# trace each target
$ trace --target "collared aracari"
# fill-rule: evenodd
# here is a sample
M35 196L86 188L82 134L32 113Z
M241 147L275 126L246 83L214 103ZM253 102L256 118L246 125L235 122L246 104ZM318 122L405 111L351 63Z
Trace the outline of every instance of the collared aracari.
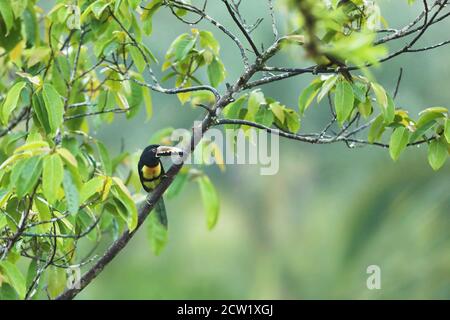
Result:
M158 145L150 145L143 150L138 163L138 170L141 183L146 192L152 192L159 184L164 176L165 172L162 164L160 158L166 156L178 155L182 156L184 152L180 149L175 147ZM158 219L161 224L167 227L167 216L163 197L161 197L159 201L155 204L155 208Z

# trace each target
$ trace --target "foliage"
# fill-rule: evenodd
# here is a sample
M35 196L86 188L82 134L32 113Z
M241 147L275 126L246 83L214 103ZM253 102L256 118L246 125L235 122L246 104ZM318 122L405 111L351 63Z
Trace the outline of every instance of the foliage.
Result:
M259 26L249 26L241 16L238 3L224 0L224 4L255 56L252 64L241 39L201 9L187 1L159 0L103 0L55 1L50 10L44 10L42 0L0 1L0 121L2 128L0 132L0 283L2 294L10 298L34 298L44 291L44 280L49 298L55 298L66 289L65 269L90 263L92 257L80 257L78 246L83 239L90 241L93 248L108 235L115 239L129 239L149 213L138 209L142 196L136 169L138 154L123 153L113 156L102 142L91 136L92 131L124 114L128 120L139 115L143 106L150 122L153 114L151 91L177 95L179 102L207 108L202 135L210 126L224 124L231 128L247 130L253 126L293 139L311 143L371 144L388 147L392 158L397 161L405 147L424 143L428 144L428 160L434 171L443 166L450 150L450 123L448 109L442 106L424 109L416 120L395 104L395 97L373 78L369 68L404 53L414 52L413 45L437 18L445 3L437 2L433 7L424 9L425 22L415 38L399 51L388 54L387 42L404 37L411 28L379 38L381 25L386 24L376 3L357 0L347 1L285 1L289 24L284 36L279 37L275 20L271 21L277 39L268 49L260 51L249 33ZM174 21L192 18L209 21L236 44L241 53L244 71L235 84L222 85L228 76L220 55L220 45L212 31L193 28L174 39L162 60L163 78L159 82L153 70L161 58L155 56L145 40L159 26L153 26L152 19L161 9L170 14ZM219 194L210 180L200 168L185 166L172 173L173 181L165 194L169 198L175 197L189 181L196 181L205 210L208 230L214 227L219 215ZM259 86L301 74L314 75L310 84L299 93L298 111L265 94ZM333 120L319 134L301 134L301 124L314 101L320 102L329 97ZM270 57L284 50L301 51L315 66L304 68L278 68L269 66ZM168 238L167 229L151 215L148 222L150 244L155 253L160 253ZM213 155L222 170L224 160L213 142L204 140L200 144L213 145ZM171 128L155 134L151 141L167 143ZM355 138L356 134L369 127L368 141ZM27 260L29 267L26 278L17 265ZM340 132L333 136L328 132L334 124ZM113 244L109 252L114 255L120 250ZM389 143L383 143L383 133L389 134ZM438 11L434 18L427 17L432 10ZM358 125L361 117L367 123ZM195 145L184 148L190 151Z

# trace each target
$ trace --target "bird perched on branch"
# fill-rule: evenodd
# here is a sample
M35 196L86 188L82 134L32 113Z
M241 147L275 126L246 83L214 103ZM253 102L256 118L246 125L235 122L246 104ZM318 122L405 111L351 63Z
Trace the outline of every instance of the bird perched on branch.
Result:
M143 150L138 163L138 171L141 183L146 192L151 192L159 185L165 174L163 166L161 162L161 157L174 156L172 155L182 156L184 152L180 149L175 147L158 145L150 145ZM155 205L156 214L160 223L167 227L167 216L163 197L161 197Z

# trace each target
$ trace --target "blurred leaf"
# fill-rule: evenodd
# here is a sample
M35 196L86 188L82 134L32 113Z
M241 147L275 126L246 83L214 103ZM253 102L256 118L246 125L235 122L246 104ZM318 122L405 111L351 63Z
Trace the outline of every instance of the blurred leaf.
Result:
M55 150L68 164L76 168L77 166L77 161L70 151L64 148L59 148Z
M330 91L335 85L338 78L338 75L332 75L326 80L322 83L321 89L317 97L317 102L319 103Z
M102 190L104 186L104 182L105 182L104 178L100 176L96 176L84 184L83 185L80 191L79 197L79 201L82 205L83 204L92 196L96 193L100 193Z
M28 267L26 279L26 287L29 288L32 283L35 276L36 276L37 270L37 260L35 259L30 259L30 263Z
M426 134L436 123L436 121L432 120L424 123L422 123L419 127L417 123L416 125L416 129L412 134L410 138L410 142L412 143L414 142Z
M437 171L439 169L443 166L447 158L448 154L448 146L443 137L439 138L441 139L431 141L428 147L428 159L429 163L433 170Z
M162 4L162 0L151 0L145 7L141 16L141 20L143 21L143 29L145 33L145 34L150 35L152 32L152 18L154 14L158 11Z
M389 148L391 158L395 161L397 161L399 157L402 152L406 147L409 141L410 133L407 128L403 127L397 127L393 132L390 139Z
M168 199L171 199L178 195L181 191L185 185L188 179L188 175L189 174L180 172L181 173L178 173L174 180L168 188L165 194Z
M164 144L162 143L166 138L170 137L175 129L172 127L166 127L168 128L163 128L154 133L149 141L150 144Z
M42 172L42 158L37 156L38 157L32 157L28 159L24 160L23 166L21 167L19 179L16 186L16 192L18 197L21 198L26 194L30 193L36 184Z
M214 57L212 61L208 66L207 68L208 78L210 82L213 87L217 88L221 82L225 79L225 68L222 62L216 57Z
M62 101L61 97L54 87L50 84L47 83L43 85L42 95L47 113L50 127L52 133L55 133L58 128L62 125L63 121L64 105Z
M336 86L334 101L336 112L338 122L342 125L346 121L350 115L353 109L354 103L354 96L352 88L350 84L344 81L340 81Z
M159 255L166 244L168 240L168 233L167 228L162 225L159 221L156 215L152 214L147 218L147 234L150 244L152 250L155 255Z
M137 69L141 74L144 70L146 65L145 61L138 48L134 47L135 46L131 46L127 49L130 54L134 63L136 66Z
M298 115L295 111L290 109L286 109L285 111L286 121L287 126L290 132L295 133L300 129L300 119Z
M50 266L48 270L48 282L47 289L49 294L51 298L54 298L64 291L64 290L66 286L66 270L63 268L59 268L54 266Z
M266 107L261 107L258 111L255 116L255 120L256 122L268 127L271 127L274 120L274 116L271 110L270 110Z
M241 110L243 110L243 107L245 102L247 98L245 95L240 97L231 103L226 106L223 110L223 113L227 119L239 119L239 115ZM235 129L239 128L239 125L225 125L226 130L227 129Z
M26 85L26 82L22 81L13 85L12 87L8 92L1 109L2 113L1 112L1 117L3 124L7 124L10 116L11 114L17 106L17 105L19 101L20 95L23 89Z
M49 118L47 112L41 93L35 93L32 98L32 107L36 115L38 121L35 121L36 125L43 128L46 134L50 134L51 130L49 122Z
M143 92L143 96L146 109L147 118L146 119L147 121L151 119L153 114L153 105L151 96L150 91L148 88L144 87L142 87Z
M52 215L49 208L48 204L44 203L44 201L43 201L37 197L34 198L34 203L38 212L39 222L50 221L51 218L52 220ZM52 224L50 223L42 223L37 226L37 230L42 233L44 233L48 232L52 228Z
M75 214L78 212L79 206L79 196L78 191L76 185L75 185L71 174L69 171L65 170L64 172L63 183L64 192L67 205L67 209L71 214Z
M445 123L445 129L444 133L448 143L450 143L450 119L447 119Z
M186 57L193 48L195 44L197 39L189 34L185 33L176 38L172 43L167 53L166 57L169 57L173 55L177 61L180 61L186 58Z
M43 168L42 185L43 193L49 203L49 204L53 205L57 199L58 195L58 191L62 183L64 174L63 164L61 159L58 154L51 154L44 157L43 164Z
M203 30L199 32L200 38L200 46L204 48L208 48L212 50L216 56L217 54L218 56L219 52L220 46L217 40L215 39L213 34L209 31L203 31Z
M17 266L8 261L4 260L0 262L0 268L2 272L2 273L6 278L9 284L15 289L18 294L20 299L24 299L26 292L26 282L25 278L18 268L17 267Z
M360 102L364 103L369 100L366 95L367 93L367 88L365 84L359 82L355 82L351 84L352 86L353 92L355 96L355 98L359 100Z
M378 104L379 105L384 118L386 123L388 124L392 122L395 115L394 112L395 107L394 106L392 102L392 99L389 99L387 94L383 87L380 85L376 83L371 83L371 86L375 94L376 99Z
M10 29L12 28L14 20L14 13L10 4L9 1L0 1L0 13L3 18L3 22L5 23L6 29L6 35L8 35Z
M247 106L247 113L245 117L246 120L253 121L255 120L255 116L258 111L259 110L261 105L266 103L266 100L262 91L258 89L253 91L252 91L249 96Z
M385 125L383 116L379 115L374 121L371 126L369 130L368 136L368 140L371 144L379 140L385 129Z
M122 180L116 177L113 177L114 186L112 190L116 198L124 205L127 210L127 223L129 232L132 232L137 226L138 218L138 214L136 206L128 190L124 184L123 184Z
M270 109L273 113L276 118L282 123L284 123L285 119L285 114L284 110L285 108L278 102L274 102L269 105Z
M107 149L103 143L97 140L96 142L100 158L105 175L110 176L112 175L112 163L110 158L109 153Z
M312 102L319 91L320 85L321 87L321 82L317 82L313 81L312 83L303 90L299 97L298 104L300 115L302 116L306 110ZM283 122L280 118L279 120Z
M91 6L92 11L96 18L99 20L104 10L109 6L110 2L105 0L96 0Z
M358 105L358 110L361 115L365 118L369 117L372 113L373 107L372 108L372 103L370 99L366 99L366 101L364 102L360 102Z
M212 229L215 225L218 219L219 209L219 198L216 190L214 186L207 175L200 175L196 180L198 183L203 204L205 209L206 215L207 225L208 229Z

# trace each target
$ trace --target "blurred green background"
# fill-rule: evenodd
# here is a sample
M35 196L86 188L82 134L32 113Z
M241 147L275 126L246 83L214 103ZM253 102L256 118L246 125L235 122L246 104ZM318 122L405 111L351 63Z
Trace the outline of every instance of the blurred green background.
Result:
M190 183L175 200L166 201L170 222L169 244L159 257L152 256L144 229L140 230L128 246L77 298L87 299L323 299L450 298L450 167L449 162L435 174L427 163L425 147L407 150L396 164L392 162L386 149L371 147L349 149L343 144L317 146L282 140L280 148L280 170L275 176L260 176L258 166L229 165L224 174L212 166L206 169L221 195L221 212L218 224L213 231L207 231L197 185ZM404 76L397 101L398 106L408 109L414 118L422 108L450 104L450 45L433 51L402 56L374 70L375 77L387 88L394 89L400 67L404 67ZM153 94L155 114L151 122L144 123L145 116L126 121L121 119L99 129L96 135L103 139L111 150L119 150L118 141L123 138L127 149L133 152L146 146L153 132L168 126L189 128L192 120L201 118L202 110L180 105L176 97ZM147 44L161 59L174 37L190 29L169 15L168 10L162 10L155 17L153 34ZM299 93L311 79L309 75L262 87L265 93L295 109ZM246 0L241 4L250 22L264 16L264 23L253 33L259 43L270 44L273 39L266 1ZM406 1L379 1L386 18L394 28L404 26L418 14L421 5L408 6ZM231 41L204 22L197 27L211 30L221 40L221 53L228 72L227 82L233 82L242 70L239 52ZM317 106L310 108L303 120L302 132L317 131L329 120L328 106ZM448 40L449 21L431 28L418 46ZM290 52L272 60L272 66L307 65L301 54ZM378 265L381 269L381 290L368 290L366 286L368 265ZM208 8L210 14L235 30L220 1L209 1ZM278 22L283 25L283 16L277 15ZM403 45L405 40L400 40L396 46Z

